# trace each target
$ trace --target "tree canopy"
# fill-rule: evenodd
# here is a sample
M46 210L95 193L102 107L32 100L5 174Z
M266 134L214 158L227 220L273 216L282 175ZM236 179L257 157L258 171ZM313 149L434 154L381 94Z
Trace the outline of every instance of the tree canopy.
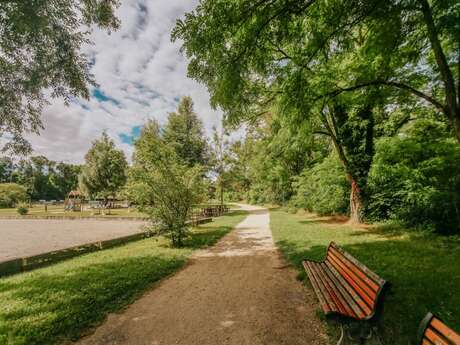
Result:
M204 134L203 124L194 111L193 106L193 100L189 97L183 97L180 101L176 112L173 112L168 115L168 121L164 129L163 137L165 141L173 147L178 157L189 166L193 166L198 164L203 166L207 164L208 160L208 148L206 138Z
M48 102L49 97L62 97L67 104L74 97L89 98L88 86L97 85L90 72L91 60L81 52L82 45L89 43L89 35L93 26L110 31L118 28L119 22L114 13L115 8L119 5L119 0L72 0L50 1L16 0L0 2L0 137L8 141L3 150L11 150L16 153L30 151L30 145L24 138L25 131L37 133L43 127L40 114L43 108Z
M183 49L190 60L188 68L189 76L205 84L210 92L212 105L223 108L227 125L237 125L243 122L254 122L259 118L276 112L283 131L299 132L313 142L319 134L327 137L344 169L344 173L350 186L350 212L353 219L361 222L369 171L373 159L375 140L385 132L381 129L392 123L396 131L422 108L426 112L434 110L438 118L448 123L451 131L460 142L459 53L460 8L456 1L434 1L430 4L427 0L387 1L297 1L287 0L254 2L245 0L231 2L206 0L177 23L171 37L183 40Z
M126 178L127 162L123 151L116 149L115 144L104 131L100 139L95 140L85 156L85 163L82 167L79 177L79 184L81 191L91 198L98 197L106 199L111 196L115 197L120 188L126 183Z

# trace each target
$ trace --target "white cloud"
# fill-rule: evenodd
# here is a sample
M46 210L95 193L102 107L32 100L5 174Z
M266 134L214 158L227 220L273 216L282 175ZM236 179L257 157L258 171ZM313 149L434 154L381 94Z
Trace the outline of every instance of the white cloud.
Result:
M116 100L119 104L109 101L101 102L94 97L89 101L79 100L68 107L64 106L61 100L53 100L51 105L44 110L43 117L45 127L40 136L33 135L29 136L34 149L34 154L43 154L52 159L80 163L93 140L105 130L130 157L133 149L130 145L122 143L119 134L131 132L132 127L141 125L149 118L155 118L161 123L165 122L168 113L175 109L178 97L190 95L195 103L195 110L203 121L208 134L213 126L220 123L221 113L211 109L209 102L209 95L203 86L186 77L187 61L179 51L180 43L171 43L170 34L177 18L182 16L197 5L197 0L170 0L166 1L132 0L125 0L117 12L122 24L120 30L109 34L96 28L92 34L93 45L85 47L85 51L95 62L92 71L104 95Z

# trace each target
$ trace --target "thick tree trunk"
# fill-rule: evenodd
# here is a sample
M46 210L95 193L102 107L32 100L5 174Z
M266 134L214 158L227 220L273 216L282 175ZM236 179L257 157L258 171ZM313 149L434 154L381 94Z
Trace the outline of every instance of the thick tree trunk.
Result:
M361 191L358 185L354 179L351 179L350 205L350 221L356 223L362 223L363 219L362 220L362 215L363 203L362 198Z
M460 110L457 115L456 113L455 116L452 121L454 130L454 132L458 141L460 142Z

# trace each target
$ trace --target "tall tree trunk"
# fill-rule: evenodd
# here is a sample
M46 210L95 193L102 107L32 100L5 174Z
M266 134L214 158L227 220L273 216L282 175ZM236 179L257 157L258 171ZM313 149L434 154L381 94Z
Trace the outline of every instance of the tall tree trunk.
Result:
M362 216L363 202L360 188L356 182L353 178L351 178L351 182L350 203L350 220L351 222L360 223L363 221Z
M453 129L454 127L454 132L458 141L460 142L460 110L456 113L458 114L454 114L454 118L452 119Z
M222 206L224 203L224 188L222 184L221 186L220 197L220 202Z

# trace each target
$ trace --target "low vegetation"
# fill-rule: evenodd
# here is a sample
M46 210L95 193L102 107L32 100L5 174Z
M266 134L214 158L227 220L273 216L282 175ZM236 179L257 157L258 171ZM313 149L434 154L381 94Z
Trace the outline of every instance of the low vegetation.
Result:
M439 236L428 233L412 232L397 226L370 227L366 228L348 225L333 218L292 214L273 209L270 213L271 228L276 242L286 259L298 269L300 279L309 281L300 262L306 258L320 260L324 258L328 244L333 241L340 245L383 278L391 282L392 287L384 303L384 333L382 337L386 344L407 344L414 341L419 323L428 311L434 312L450 325L457 325L460 318L460 297L458 290L460 279L458 264L460 257L460 238Z
M45 268L0 279L0 344L53 344L67 339L74 340L79 338L82 331L101 322L108 313L115 311L132 302L155 282L180 268L193 250L214 244L221 237L244 218L246 212L237 211L218 218L213 222L193 229L189 237L184 240L184 246L180 249L172 248L164 237L155 237L131 243L120 247L82 256Z

